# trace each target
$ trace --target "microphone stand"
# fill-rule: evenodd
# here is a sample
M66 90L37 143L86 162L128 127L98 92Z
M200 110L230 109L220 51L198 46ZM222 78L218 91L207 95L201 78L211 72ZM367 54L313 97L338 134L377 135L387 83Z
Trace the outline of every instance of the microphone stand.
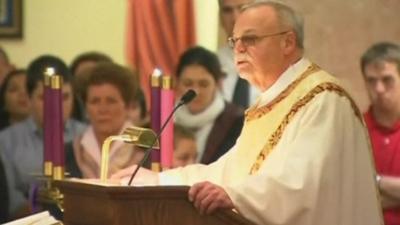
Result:
M143 158L137 166L132 174L128 183L128 186L130 186L140 167L144 166L143 165L147 160L151 152L151 151L155 144L159 139L164 129L174 114L177 109L183 105L187 103L187 102L181 100L174 108L161 128L156 137L149 148L146 149L145 154Z

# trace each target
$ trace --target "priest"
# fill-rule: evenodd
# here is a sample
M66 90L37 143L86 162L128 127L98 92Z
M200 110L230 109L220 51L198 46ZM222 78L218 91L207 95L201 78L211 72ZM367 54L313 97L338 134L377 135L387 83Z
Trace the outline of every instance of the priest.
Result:
M217 209L232 209L257 224L314 225L373 225L382 224L380 209L375 181L375 175L368 138L361 115L356 105L336 79L303 56L303 22L301 16L288 6L281 3L269 1L258 1L242 8L233 30L233 37L229 38L229 42L234 52L235 64L241 76L263 92L256 103L246 111L244 127L234 147L212 165L193 165L166 171L158 174L141 168L135 181L162 185L177 184L191 185L188 198L201 213L211 213ZM128 177L135 167L116 173L113 178Z

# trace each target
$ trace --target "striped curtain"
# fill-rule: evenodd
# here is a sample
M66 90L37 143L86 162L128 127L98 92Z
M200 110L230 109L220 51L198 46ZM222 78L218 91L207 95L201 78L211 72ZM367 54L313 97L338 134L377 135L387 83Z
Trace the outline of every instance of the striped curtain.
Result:
M192 0L128 0L126 52L128 61L134 69L138 71L140 76L141 86L149 103L150 89L150 75L154 68L160 68L164 73L173 75L178 60L181 53L191 46L195 45L195 36L194 19L193 4Z

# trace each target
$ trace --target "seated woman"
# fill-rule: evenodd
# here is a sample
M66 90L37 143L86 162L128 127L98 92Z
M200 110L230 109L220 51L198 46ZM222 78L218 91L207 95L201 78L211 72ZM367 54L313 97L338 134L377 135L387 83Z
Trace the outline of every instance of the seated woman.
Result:
M84 178L99 178L100 174L101 156L101 148L104 141L109 136L121 134L124 129L132 125L128 118L128 109L129 103L133 101L133 95L131 94L137 90L138 84L134 81L132 73L126 68L113 63L104 62L97 65L91 71L82 93L84 102L90 125L81 136L74 141L74 152L75 158ZM111 144L109 163L109 174L140 161L143 155L142 151L134 148L134 146L116 141Z
M243 110L236 106L225 101L220 92L221 82L224 76L219 62L217 56L213 53L201 47L194 47L184 52L179 61L176 74L177 78L177 92L178 96L183 94L189 89L193 89L197 94L196 98L187 105L178 110L175 115L175 122L184 127L192 129L195 133L198 153L197 162L208 164L216 160L226 152L234 145L243 125Z
M27 118L30 114L30 109L29 98L27 93L26 82L26 70L13 70L7 74L0 88L0 130L13 124L21 121Z
M9 205L10 219L14 219L26 216L31 213L29 206L28 198L30 186L37 181L36 177L32 174L43 171L43 144L44 122L47 118L44 117L44 85L43 81L44 77L44 72L50 67L54 68L56 73L62 77L63 81L61 90L62 98L63 129L66 159L66 171L73 174L73 163L68 156L72 152L68 150L68 146L76 136L82 133L85 127L84 125L75 120L71 119L71 113L73 105L72 97L74 93L72 87L72 77L66 65L59 57L51 55L42 55L37 57L29 64L26 75L26 88L29 98L31 112L29 117L22 121L6 128L0 132L0 153L4 155L4 166L7 177L9 196Z

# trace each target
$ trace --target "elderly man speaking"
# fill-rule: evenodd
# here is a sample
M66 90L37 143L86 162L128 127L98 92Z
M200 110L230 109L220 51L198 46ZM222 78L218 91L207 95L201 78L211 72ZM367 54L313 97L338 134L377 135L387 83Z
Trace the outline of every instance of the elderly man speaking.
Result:
M201 213L210 213L219 208L233 209L256 224L315 225L373 225L382 224L381 216L368 137L362 120L362 116L353 101L335 78L310 61L303 57L303 26L301 17L292 9L284 4L270 1L263 1L250 4L242 8L233 30L233 37L229 38L229 42L234 51L236 66L240 75L263 92L256 103L247 110L244 127L234 147L212 165L193 165L166 171L158 174L141 168L139 172L140 180L159 185L174 184L182 184L191 185L188 196ZM136 167L116 173L114 177L118 178L126 176Z

